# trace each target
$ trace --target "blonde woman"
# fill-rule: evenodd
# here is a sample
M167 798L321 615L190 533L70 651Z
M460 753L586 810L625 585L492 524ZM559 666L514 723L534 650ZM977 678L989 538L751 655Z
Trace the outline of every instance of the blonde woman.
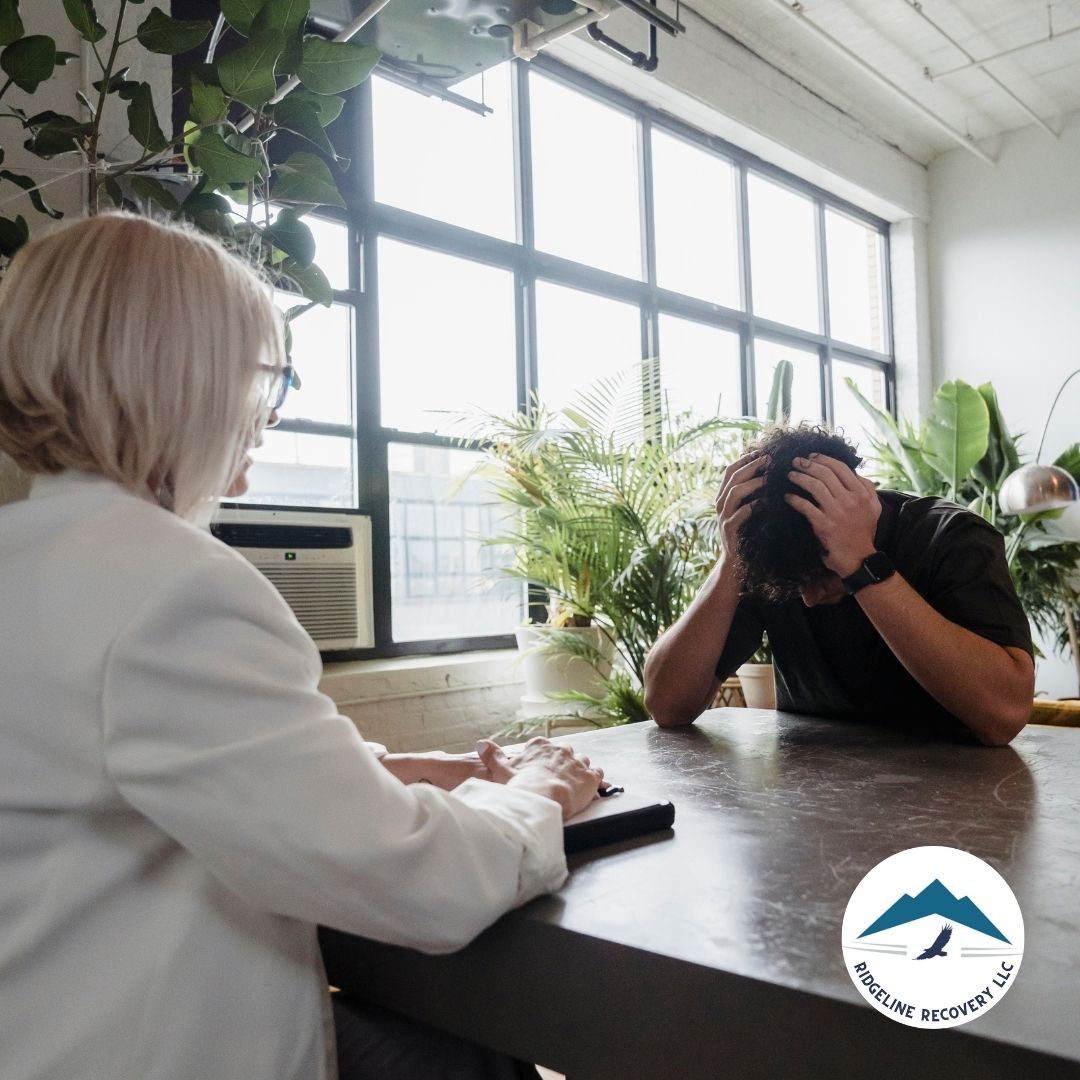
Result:
M267 289L250 271L205 237L128 215L80 220L20 251L0 288L0 448L37 477L29 499L0 509L0 1067L4 1079L157 1080L319 1080L335 1072L330 1010L315 934L317 922L429 952L459 948L506 909L563 883L562 820L592 800L602 776L583 759L540 739L510 762L491 743L469 758L379 756L318 690L319 654L274 588L243 559L194 524L219 494L244 492L248 455L288 389L280 326ZM349 1026L342 1075L450 1077L517 1075L517 1064L394 1018L354 1010L336 1010Z

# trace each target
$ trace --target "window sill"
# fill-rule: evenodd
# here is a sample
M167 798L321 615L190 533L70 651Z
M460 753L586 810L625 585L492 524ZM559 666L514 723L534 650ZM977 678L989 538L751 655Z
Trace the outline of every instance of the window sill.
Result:
M508 649L439 656L423 656L326 663L319 688L339 704L406 699L451 694L462 691L522 685L523 679L517 660L519 655L516 650Z

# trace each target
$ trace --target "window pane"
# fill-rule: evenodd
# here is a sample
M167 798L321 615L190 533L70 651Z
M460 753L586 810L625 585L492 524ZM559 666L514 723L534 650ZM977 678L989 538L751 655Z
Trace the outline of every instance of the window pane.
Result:
M730 307L741 307L736 202L736 171L727 161L655 128L652 137L657 282L661 287L696 296Z
M538 389L541 402L555 410L564 406L578 393L602 378L614 375L641 360L640 310L635 306L545 282L536 284Z
M755 342L756 415L762 418L766 416L769 395L776 366L782 360L787 359L793 363L791 424L807 421L817 424L822 422L824 415L821 399L820 360L817 352L757 338Z
M883 291L883 246L881 233L832 210L825 211L830 320L830 333L832 338L884 352Z
M661 382L667 408L674 415L688 410L695 419L742 415L739 337L736 333L663 314L659 318L659 333Z
M871 420L844 381L845 377L851 378L863 396L872 404L882 411L887 411L885 372L881 369L853 363L833 356L832 363L833 428L841 429L850 441L862 445L864 454L868 448L865 433L867 428L874 428Z
M509 634L524 617L523 591L521 583L498 576L497 567L511 563L512 552L483 546L481 540L507 530L504 506L492 499L484 480L474 477L462 481L481 457L474 452L392 443L388 445L391 518L391 580L393 637L396 642Z
M814 207L810 199L751 173L748 178L751 273L751 286L754 312L759 316L820 333Z
M250 488L243 501L253 503L329 507L355 507L354 453L355 441L346 437L293 433L270 429L263 433L263 445L250 451L255 463L248 473Z
M316 243L315 263L327 276L333 288L343 290L349 288L348 230L345 225L325 218L320 218L308 213L303 219L313 233Z
M530 90L535 236L538 249L629 277L641 278L641 255L637 168L637 132L634 118L548 78L530 72Z
M301 418L330 423L352 424L353 418L352 347L353 309L349 306L336 304L328 308L317 305L294 319L291 325L293 340L292 359L301 383L300 387L291 389L280 412L283 419ZM298 298L292 294L277 292L274 300L283 311L297 304Z
M376 77L372 79L375 189L376 199L426 216L509 240L515 239L513 152L510 92L510 64L501 64L454 86L455 93L486 102L494 111L484 116Z
M379 324L382 421L384 427L421 432L464 433L470 426L459 422L460 415L483 411L513 413L517 400L514 290L511 272L384 239L379 241Z

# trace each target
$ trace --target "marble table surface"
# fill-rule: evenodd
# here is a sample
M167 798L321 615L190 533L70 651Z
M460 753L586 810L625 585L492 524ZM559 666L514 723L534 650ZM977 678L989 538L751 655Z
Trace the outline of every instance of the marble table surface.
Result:
M324 930L323 946L331 981L379 1003L580 1078L921 1076L1080 1076L1080 730L1030 726L1006 749L915 740L885 729L748 709L718 709L679 731L643 724L567 737L627 789L671 799L677 812L674 830L573 856L567 886L504 917L468 948L450 957L430 957ZM987 1014L950 1031L914 1031L880 1016L861 1000L845 970L840 944L844 905L867 870L896 851L923 845L959 847L987 861L1010 883L1024 913L1026 942L1022 970L1010 992Z

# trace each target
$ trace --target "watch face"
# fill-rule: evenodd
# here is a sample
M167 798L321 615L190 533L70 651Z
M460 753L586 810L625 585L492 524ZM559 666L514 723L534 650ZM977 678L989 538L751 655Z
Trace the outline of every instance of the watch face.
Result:
M875 583L885 580L893 573L893 566L887 554L878 550L864 560L863 566Z

